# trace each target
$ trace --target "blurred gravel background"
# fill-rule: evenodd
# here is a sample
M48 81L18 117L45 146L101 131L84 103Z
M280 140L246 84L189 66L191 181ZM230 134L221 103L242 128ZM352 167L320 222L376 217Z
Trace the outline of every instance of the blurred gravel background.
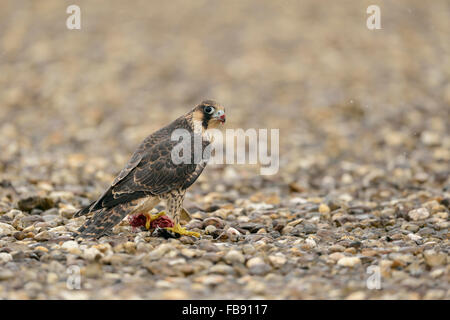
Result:
M329 2L285 0L275 1L110 1L0 1L0 298L17 299L201 298L340 299L448 299L450 295L448 254L450 133L450 3L446 1L376 1L380 5L382 30L369 31L366 26L366 8L375 1L350 1ZM260 176L257 166L226 165L209 167L188 193L186 203L195 218L189 227L201 230L204 239L166 240L149 236L149 232L133 232L125 220L114 234L97 242L75 243L68 236L85 218L70 219L75 209L99 196L122 167L141 140L206 98L216 99L227 108L227 128L280 128L280 171L274 176ZM66 7L72 3L81 6L81 30L66 29ZM81 266L81 290L69 290L66 283L69 265ZM368 266L380 267L381 290L369 290L366 284Z

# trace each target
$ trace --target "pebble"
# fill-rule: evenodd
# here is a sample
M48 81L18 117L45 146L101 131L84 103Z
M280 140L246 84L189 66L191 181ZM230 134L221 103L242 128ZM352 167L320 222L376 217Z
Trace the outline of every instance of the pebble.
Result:
M328 252L332 253L335 252L343 252L345 249L345 247L341 245L337 244L336 244L334 245L333 245L328 248Z
M24 198L19 200L18 202L18 206L20 210L25 211L30 211L35 208L41 209L42 210L46 210L51 208L55 205L52 199L46 197L32 196L30 197Z
M205 229L205 233L208 234L212 234L218 229L213 225L208 225Z
M409 211L408 215L411 219L415 221L427 219L430 215L429 211L425 208L420 208L416 209Z
M232 264L239 263L243 264L245 262L245 258L243 254L240 252L236 250L232 250L228 251L224 258L227 263Z
M215 273L225 275L231 275L235 273L234 269L230 266L223 264L216 264L209 269L209 273Z
M249 259L246 264L248 268L251 268L255 266L264 264L264 260L262 258L258 257L254 257L250 259Z
M12 226L8 224L0 222L0 237L4 236L8 236L14 234L17 230Z
M330 209L328 206L328 205L322 203L322 205L321 203L318 209L321 214L326 214L330 213L331 210Z
M0 281L4 281L6 280L13 279L15 277L14 273L10 270L6 269L0 269ZM0 255L1 257L1 252Z
M309 238L308 237L305 241L305 244L309 247L307 248L312 248L316 247L317 244L316 243L314 240L315 239Z
M343 257L339 259L337 263L339 266L348 267L353 267L357 265L361 264L361 262L360 258L356 257Z
M256 251L255 247L253 245L249 244L245 244L242 248L242 249L244 253L244 254L249 255L253 255Z
M339 252L333 252L335 253L331 253L329 256L330 259L336 262L337 261L338 261L343 258L345 258L345 255L343 253Z
M411 233L409 235L408 233L408 238L412 240L413 241L419 241L423 238L421 236Z
M439 266L444 265L447 261L448 256L445 253L441 252L437 252L433 250L426 250L424 253L425 263L431 267L435 267Z
M211 218L206 218L203 222L203 228L207 228L209 226L213 226L218 229L223 229L223 228L225 225L224 221L222 219L215 217L209 217Z
M3 252L0 252L0 263L6 263L13 260L13 258L11 254Z
M239 231L232 227L230 227L226 230L226 234L230 240L234 242L238 241L241 235L242 235Z
M270 255L268 258L270 262L275 268L279 268L285 265L287 261L287 258L282 254L277 254L273 255Z
M91 261L97 260L101 258L104 255L96 248L88 248L83 251L83 255L84 259Z
M72 241L67 241L62 244L61 248L69 250L70 249L74 249L79 247L78 242L71 240Z
M48 231L44 231L39 233L34 236L34 239L38 241L47 241L51 239L51 236Z

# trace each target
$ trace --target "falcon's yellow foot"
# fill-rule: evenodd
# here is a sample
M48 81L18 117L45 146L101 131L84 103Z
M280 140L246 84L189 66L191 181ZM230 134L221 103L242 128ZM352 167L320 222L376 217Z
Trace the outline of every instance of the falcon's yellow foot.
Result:
M187 229L183 227L182 228L180 224L177 224L173 227L164 228L167 230L176 233L177 233L181 235L185 235L189 236L200 237L200 234L196 232L185 230Z
M145 227L148 231L150 228L151 222L166 214L165 211L162 211L154 215L147 213L145 213L146 220Z

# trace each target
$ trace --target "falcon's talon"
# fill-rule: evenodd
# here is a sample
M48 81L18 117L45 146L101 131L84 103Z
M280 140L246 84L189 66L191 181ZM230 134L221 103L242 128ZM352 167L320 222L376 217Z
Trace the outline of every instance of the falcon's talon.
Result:
M199 238L201 236L199 233L191 231L189 231L185 228L180 226L182 225L178 224L177 224L173 227L164 228L169 231L176 233L177 233L181 235L192 236Z
M166 215L165 211L162 211L154 215L147 213L144 214L146 218L145 228L148 230L149 230L151 226L151 222L157 219L162 216Z

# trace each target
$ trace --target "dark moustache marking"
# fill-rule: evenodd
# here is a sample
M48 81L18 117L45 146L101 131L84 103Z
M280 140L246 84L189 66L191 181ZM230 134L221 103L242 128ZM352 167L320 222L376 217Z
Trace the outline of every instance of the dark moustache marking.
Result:
M207 129L208 127L208 125L212 115L205 112L205 107L206 109L207 105L205 105L201 108L203 108L203 116L202 125L204 129Z

